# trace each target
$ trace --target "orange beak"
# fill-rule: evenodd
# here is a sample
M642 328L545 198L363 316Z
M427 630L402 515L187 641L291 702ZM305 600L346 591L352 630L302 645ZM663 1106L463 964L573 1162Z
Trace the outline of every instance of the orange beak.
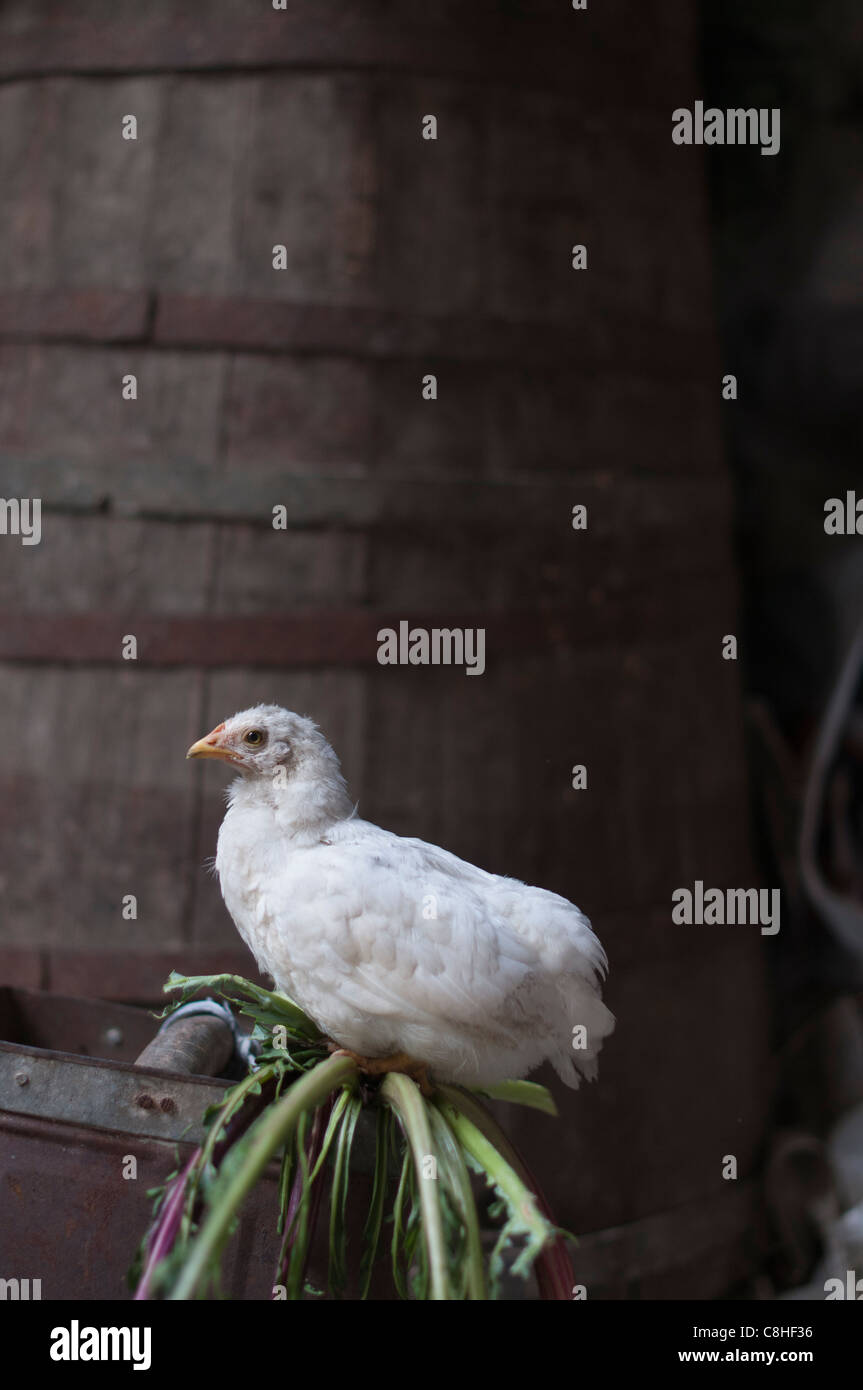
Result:
M186 759L201 758L207 758L228 761L241 761L237 754L222 743L220 736L225 727L224 723L220 723L211 733L195 742L186 753Z

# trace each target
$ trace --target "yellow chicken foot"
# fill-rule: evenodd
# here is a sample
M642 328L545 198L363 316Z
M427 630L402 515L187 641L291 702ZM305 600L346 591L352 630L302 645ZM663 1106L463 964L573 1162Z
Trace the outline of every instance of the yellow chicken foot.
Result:
M412 1058L404 1052L394 1054L385 1058L368 1058L340 1045L332 1040L327 1040L327 1046L330 1054L349 1056L355 1061L360 1071L373 1076L383 1075L389 1072L396 1072L404 1074L417 1082L423 1095L428 1097L434 1094L435 1088L429 1077L427 1064Z

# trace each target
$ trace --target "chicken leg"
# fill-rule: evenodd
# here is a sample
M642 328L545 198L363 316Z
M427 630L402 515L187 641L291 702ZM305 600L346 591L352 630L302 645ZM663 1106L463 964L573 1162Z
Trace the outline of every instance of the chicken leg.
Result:
M332 1040L328 1040L327 1045L331 1055L349 1056L355 1061L360 1071L372 1076L379 1076L391 1072L398 1072L406 1075L417 1082L423 1095L427 1097L434 1094L435 1088L429 1077L427 1064L412 1058L404 1052L396 1053L384 1058L368 1058L340 1045Z

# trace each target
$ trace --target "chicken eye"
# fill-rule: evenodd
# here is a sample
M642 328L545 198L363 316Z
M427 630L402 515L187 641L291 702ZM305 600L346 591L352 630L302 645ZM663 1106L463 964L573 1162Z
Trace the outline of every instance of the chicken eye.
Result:
M265 735L261 730L255 729L247 730L243 737L243 742L249 746L257 747L262 746L265 741Z

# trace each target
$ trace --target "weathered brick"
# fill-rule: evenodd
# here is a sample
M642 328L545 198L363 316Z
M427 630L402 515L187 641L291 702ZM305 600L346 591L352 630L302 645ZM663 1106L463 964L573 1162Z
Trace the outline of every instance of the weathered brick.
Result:
M0 672L3 704L17 733L0 751L0 872L5 882L2 921L4 942L75 947L149 948L182 940L194 821L194 789L183 760L197 722L197 677L185 671L159 675L133 670L118 660L118 670L94 678L91 672L4 667ZM123 920L121 899L129 893L138 896L138 920Z
M329 533L325 531L274 530L270 527L253 527L233 524L219 528L217 559L215 566L211 610L216 613L253 613L284 611L289 601L291 608L360 602L364 595L368 539L360 532Z
M237 282L244 293L265 298L331 303L368 304L372 302L376 223L376 154L370 124L372 94L366 80L340 75L302 76L287 79L263 78L256 80L252 137L248 157L239 172L241 221L237 232ZM272 246L280 244L287 248L287 269L274 270Z
M187 295L200 293L218 296L241 289L234 247L241 215L237 192L238 170L244 167L252 137L251 123L257 84L248 80L171 78L163 91L151 214L148 260L153 285L161 291L175 290Z
M79 350L72 346L0 347L0 448L5 454L6 486L24 496L39 495L47 505L101 506L107 500L118 510L131 513L143 507L158 511L193 510L201 473L211 473L217 449L225 364L221 355L154 352L138 348ZM122 378L130 372L138 377L138 400L122 399Z
M365 365L343 360L272 358L261 355L240 355L233 357L225 396L225 467L273 484L273 503L289 500L280 496L279 483L294 473L339 477L360 477L367 471L371 441L371 402L369 373Z
M449 475L481 478L487 467L487 369L471 364L430 361L384 362L374 367L375 448L374 471L382 476L444 479ZM423 378L430 373L436 375L438 397L433 401L422 398Z
M376 281L379 303L389 308L433 315L468 315L481 309L485 270L500 229L489 226L484 214L485 163L482 119L471 93L454 84L424 82L384 87L378 95L374 134L375 195L373 228L375 237ZM435 142L421 139L421 117L428 113L438 116L439 138Z
M164 85L149 78L126 78L113 81L78 81L67 85L62 130L58 133L63 177L56 189L53 258L54 282L74 288L105 284L120 290L141 289L151 282L147 259L161 101ZM127 113L138 116L139 138L134 142L121 138L122 119Z
M535 208L538 217L546 214L551 207L569 203L574 211L585 212L591 201L591 178L596 142L592 136L583 98L575 89L568 95L545 91L523 92L493 89L488 95L485 122L488 196L493 204L495 222L504 217L509 206L522 204Z
M68 83L38 84L23 82L3 85L0 89L0 292L52 289L63 277L56 275L57 200L63 177L62 144Z
M616 483L621 483L619 459L629 458L633 472L703 476L716 468L716 436L702 426L703 415L712 418L704 385L673 376L646 376L636 370L590 369L577 362L562 361L556 369L497 369L486 374L484 409L489 439L490 471L495 474L560 474L571 478L583 473L614 472ZM669 429L669 419L675 419L675 428ZM720 395L717 377L715 395Z
M603 245L599 232L600 213L593 203L582 212L556 207L545 209L540 217L529 204L514 204L497 214L496 233L488 248L488 311L501 318L529 322L565 322L577 331L590 356L606 352L608 328L601 314L602 279L615 269L603 262ZM572 245L585 244L588 251L588 270L572 270Z
M0 592L3 608L35 614L41 612L59 617L74 613L191 613L203 611L207 602L207 582L214 549L213 527L205 523L176 524L115 518L44 513L40 545L0 544Z

